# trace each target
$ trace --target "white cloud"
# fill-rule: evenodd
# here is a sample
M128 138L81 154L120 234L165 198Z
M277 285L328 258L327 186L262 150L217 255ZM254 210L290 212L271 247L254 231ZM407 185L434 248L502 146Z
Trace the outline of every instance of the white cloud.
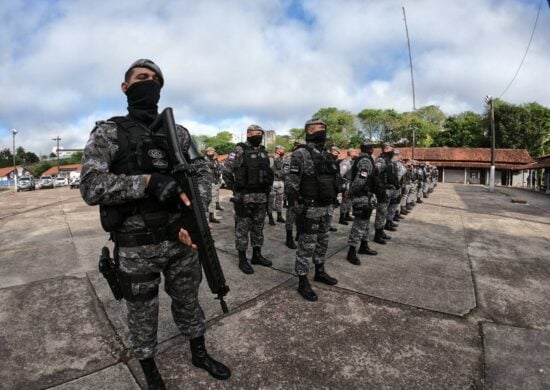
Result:
M356 112L364 108L392 108L408 112L412 107L407 51L401 6L406 7L414 59L417 107L436 103L448 114L469 110L483 111L482 99L486 94L499 95L511 79L525 50L535 18L538 0L395 1L332 0L304 0L301 5L310 18L305 22L288 16L289 0L269 1L163 1L141 0L104 1L67 0L35 2L33 6L4 1L0 6L0 129L0 148L11 146L11 127L19 128L18 144L34 151L49 150L53 137L58 134L64 139L64 147L77 147L84 144L95 119L103 119L125 111L125 98L119 87L124 71L133 60L145 57L154 59L163 69L166 81L160 105L174 107L177 119L194 133L213 134L220 130L231 129L238 133L254 122L268 128L285 131L292 127L301 127L306 119L321 107L332 106ZM545 84L550 67L549 12L544 3L536 34L523 68L504 99L514 103L536 101L550 107L550 94Z

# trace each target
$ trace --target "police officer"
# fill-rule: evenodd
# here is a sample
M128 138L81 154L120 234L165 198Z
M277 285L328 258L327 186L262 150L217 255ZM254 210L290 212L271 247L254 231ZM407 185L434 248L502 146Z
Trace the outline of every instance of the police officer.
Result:
M263 233L264 223L267 211L268 198L274 178L268 155L262 143L264 131L259 125L252 124L247 129L247 142L237 144L235 150L228 155L223 171L224 180L229 189L233 190L233 200L235 211L235 224L236 246L239 256L239 267L246 275L254 272L246 257L246 251L248 247L249 235L253 253L251 263L268 267L272 265L271 261L262 256L261 249L264 239Z
M276 222L285 223L285 220L282 215L282 210L284 190L284 184L283 173L282 169L285 150L283 146L277 145L275 149L273 160L273 165L272 167L274 175L274 180L271 193L270 194L270 208L269 213L276 212L277 216ZM271 214L270 221L273 220L273 216Z
M411 192L411 184L412 180L411 171L411 165L410 160L406 159L408 160L404 160L404 164L405 172L402 178L402 197L400 205L400 213L403 215L407 215L409 212L406 207L408 202L409 196Z
M340 176L342 180L343 189L341 198L342 198L340 205L340 213L339 224L348 225L348 221L354 221L350 214L352 209L352 203L350 191L349 189L351 184L351 170L353 162L357 156L355 149L351 148L347 150L347 157L340 161L339 165L340 171Z
M393 231L396 229L387 225L387 215L389 203L392 195L392 191L395 187L393 171L393 167L391 160L393 157L393 147L388 144L382 145L382 153L375 161L375 174L378 179L378 183L376 193L378 203L377 204L375 222L375 235L374 242L381 244L386 244L386 241L392 238L384 233L384 229Z
M290 201L287 208L286 217L286 221L285 225L286 233L286 240L285 244L288 248L296 250L297 246L293 238L293 229L296 224L296 241L298 241L299 236L300 232L299 225L300 221L296 217L301 214L302 205L296 204L291 204ZM291 158L292 157L288 156L283 159L283 165L282 169L283 173L283 177L286 182L290 169ZM305 145L305 141L302 139L295 139L293 146L293 152L301 145ZM285 192L285 196L288 198Z
M208 206L209 218L209 222L214 223L220 223L220 221L216 218L215 213L218 208L215 206L219 206L219 192L221 184L221 166L216 158L216 150L212 147L208 147L206 150L206 162L210 170L211 174L211 181L212 185L211 196L211 200Z
M329 157L331 157L336 162L339 167L342 160L339 159L340 155L340 149L336 145L332 145L328 150ZM341 175L339 170L337 177L337 180L339 188L339 192L342 192L344 184L344 180ZM337 197L333 205L333 209L332 216L334 216L334 210L339 207L341 203L338 201ZM329 232L335 232L338 230L331 224L329 228ZM342 193L341 196L343 199L344 194ZM347 225L347 221L345 224Z
M401 211L400 207L403 195L404 189L404 177L406 172L406 168L402 161L402 157L400 152L398 149L394 149L394 157L392 163L394 166L394 171L397 176L397 181L398 187L393 191L392 196L392 200L389 207L388 214L388 218L391 221L397 222L401 219L404 219L404 216L400 215Z
M290 170L285 183L285 189L289 203L302 206L300 218L303 222L303 231L300 235L296 255L295 270L299 278L298 292L308 301L317 301L317 295L312 289L307 277L309 270L309 261L312 260L315 265L315 273L314 280L325 284L332 285L336 284L337 280L326 273L324 266L329 236L328 232L332 217L333 205L339 189L337 180L338 168L336 163L324 149L326 138L326 124L321 120L314 119L306 121L305 128L307 145L301 146L292 153Z
M162 271L165 279L165 290L172 299L172 313L179 330L190 342L193 365L204 369L217 379L230 378L230 370L207 354L204 341L205 317L198 300L198 292L202 274L197 252L187 232L182 227L178 203L191 204L170 175L171 164L166 146L146 128L158 117L157 105L164 79L160 69L152 60L142 59L132 64L126 73L121 88L128 100L128 115L97 122L83 151L80 192L88 205L99 205L102 224L115 243L115 254L119 262L118 276L122 282L123 294L127 304L129 336L133 353L140 363L150 389L164 389L164 383L153 359L156 349L159 302L158 291ZM201 197L207 201L210 197L210 173L204 161L198 158L193 164L196 169ZM186 152L193 143L188 130L178 124L177 129L182 150Z
M350 189L350 193L352 201L353 211L355 217L348 240L349 247L347 259L351 264L360 265L360 260L356 254L378 255L376 251L370 249L368 245L370 219L373 209L374 192L376 183L374 179L374 163L372 155L374 144L371 140L364 140L360 146L361 154L355 159L350 171L350 178L351 182ZM359 245L359 251L356 250Z

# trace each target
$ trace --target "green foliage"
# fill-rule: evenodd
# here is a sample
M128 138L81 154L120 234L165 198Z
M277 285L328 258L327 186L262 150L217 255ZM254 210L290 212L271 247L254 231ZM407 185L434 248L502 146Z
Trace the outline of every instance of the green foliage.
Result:
M228 153L234 149L235 145L232 141L232 133L228 131L223 131L211 137L207 136L197 136L196 140L200 141L197 143L204 146L202 152L204 153L206 148L213 147L219 155L223 155Z
M490 146L489 141L486 135L487 123L483 117L473 112L468 111L455 116L449 116L445 121L443 125L443 130L436 134L434 141L434 146L463 147L486 147Z
M285 152L292 151L294 140L290 135L276 135L276 139L274 144L271 145L266 149L270 152L274 152L275 148L275 147L279 145L284 147L285 148Z
M39 159L37 155L31 152L27 152L23 147L18 147L16 150L15 161L16 165L24 165L31 164L35 163L39 161ZM13 154L9 148L6 148L0 151L0 168L3 167L13 166Z
M323 120L327 125L327 135L329 139L329 143L337 146L343 148L349 147L352 137L358 133L358 129L355 123L355 116L351 113L347 111L338 109L333 107L322 108L311 117Z

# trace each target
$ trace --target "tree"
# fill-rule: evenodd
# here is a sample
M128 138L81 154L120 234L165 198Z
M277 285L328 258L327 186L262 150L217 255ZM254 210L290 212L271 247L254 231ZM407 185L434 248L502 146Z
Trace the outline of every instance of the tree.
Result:
M328 108L323 108L316 112L312 117L314 118L323 120L327 125L327 135L330 140L330 143L340 147L348 148L352 137L359 133L355 120L355 116L351 113L347 111L338 109L334 107L330 107Z
M13 166L13 156L10 149L9 148L5 148L0 151L0 168L11 166Z
M455 116L449 116L444 122L442 131L438 132L434 138L434 142L433 146L464 147L488 147L488 140L485 134L487 127L486 121L482 116L470 111L468 111Z
M227 131L222 131L212 137L204 137L203 142L206 150L207 147L213 147L217 153L221 155L229 153L230 151L234 149L235 145L232 141L233 136L231 132Z

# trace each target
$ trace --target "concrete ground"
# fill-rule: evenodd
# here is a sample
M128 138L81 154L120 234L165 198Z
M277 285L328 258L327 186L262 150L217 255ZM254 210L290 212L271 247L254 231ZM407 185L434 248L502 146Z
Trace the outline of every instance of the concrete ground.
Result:
M201 302L208 319L207 344L210 354L232 367L232 379L221 383L190 364L189 348L171 320L169 299L162 292L157 362L169 389L550 389L550 196L500 187L494 194L482 186L442 184L403 220L387 246L371 243L371 248L379 251L378 256L362 256L360 267L346 262L348 227L333 223L339 230L331 236L326 269L340 281L334 288L312 283L320 298L316 303L305 302L295 291L294 252L284 246L284 225L266 226L264 254L273 261L273 268L255 267L255 274L248 276L238 271L233 232L233 214L226 191L222 193L223 223L212 228L230 291L227 299L231 312L225 316L204 283L201 287ZM85 205L76 189L60 188L23 193L0 193L0 329L0 389L144 389L141 371L128 349L125 304L115 301L96 267L101 247L108 241L100 226L97 208ZM518 198L528 203L512 203Z

